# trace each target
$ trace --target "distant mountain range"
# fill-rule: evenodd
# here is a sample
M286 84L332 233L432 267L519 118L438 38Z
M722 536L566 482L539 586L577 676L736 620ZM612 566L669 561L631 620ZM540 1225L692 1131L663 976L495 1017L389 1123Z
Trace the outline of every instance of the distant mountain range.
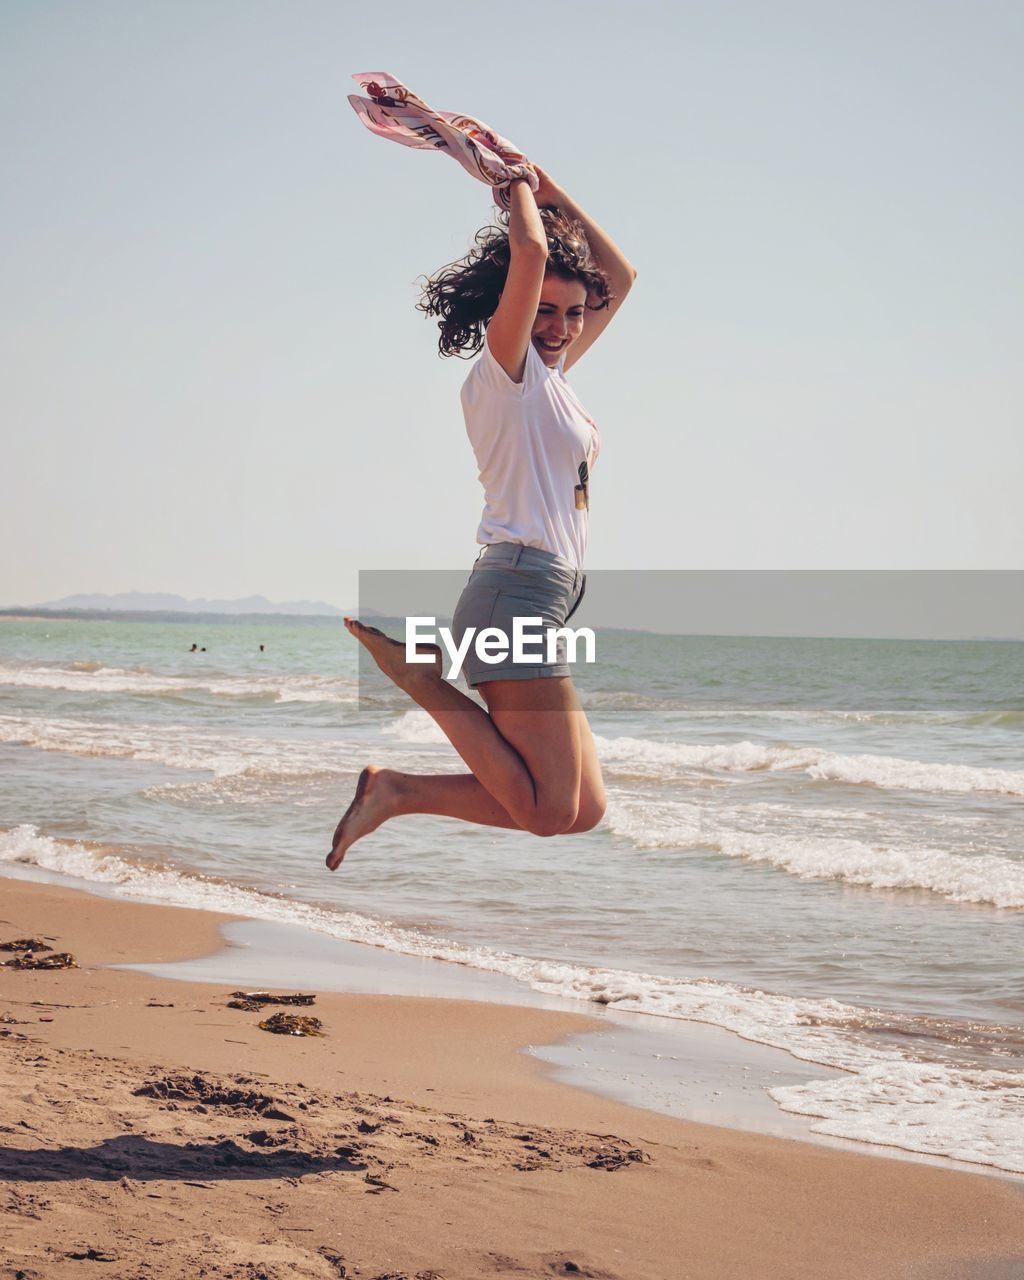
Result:
M275 603L260 595L237 599L187 599L179 595L164 593L131 592L108 594L80 594L38 604L32 607L51 611L74 610L125 612L170 612L232 615L283 614L293 616L343 616L343 610L322 601L294 601Z

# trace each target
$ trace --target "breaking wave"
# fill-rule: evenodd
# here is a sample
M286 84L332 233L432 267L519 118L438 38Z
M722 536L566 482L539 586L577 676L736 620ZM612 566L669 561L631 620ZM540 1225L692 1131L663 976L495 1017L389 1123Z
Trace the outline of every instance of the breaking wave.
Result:
M67 666L24 666L0 665L0 686L47 689L94 694L125 694L137 696L183 696L199 692L230 699L252 699L275 702L353 703L359 698L356 679L333 676L259 676L241 677L159 674L140 668L128 669L104 666L96 662L74 662Z
M816 780L826 780L881 788L952 793L993 793L1024 797L1024 771L984 768L948 763L932 763L869 754L845 755L822 749L760 744L745 741L727 744L693 745L625 737L611 739L595 737L601 761L622 776L646 777L666 780L694 771L751 772L800 772Z
M1024 862L993 854L957 854L934 848L878 844L817 833L808 835L766 834L737 828L703 806L670 801L619 801L611 803L605 820L612 833L629 839L639 849L710 849L730 858L769 865L803 879L835 880L876 889L912 889L929 891L951 902L986 904L1002 908L1024 908Z

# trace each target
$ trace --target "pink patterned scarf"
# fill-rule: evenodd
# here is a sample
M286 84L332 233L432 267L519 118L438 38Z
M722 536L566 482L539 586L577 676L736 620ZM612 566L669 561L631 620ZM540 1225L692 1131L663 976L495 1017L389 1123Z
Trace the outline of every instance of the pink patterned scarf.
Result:
M534 168L516 147L480 121L468 115L434 111L389 73L356 73L353 78L369 96L349 95L349 101L365 126L377 135L413 148L447 150L470 174L492 187L496 204L509 208L508 188L513 179L526 178L535 192L539 184Z

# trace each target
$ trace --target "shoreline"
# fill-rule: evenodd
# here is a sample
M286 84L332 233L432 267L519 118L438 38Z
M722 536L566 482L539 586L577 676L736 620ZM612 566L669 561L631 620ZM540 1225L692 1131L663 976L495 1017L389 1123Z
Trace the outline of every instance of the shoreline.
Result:
M221 924L221 948L209 955L164 963L139 963L123 967L162 978L248 988L278 985L344 994L442 999L555 1011L584 1019L588 1025L563 1039L522 1050L545 1065L550 1078L632 1108L686 1121L815 1144L883 1159L896 1159L1024 1184L1024 1175L998 1167L839 1137L813 1130L814 1117L782 1110L767 1094L767 1089L815 1080L840 1079L847 1073L818 1063L796 1059L785 1050L749 1040L714 1024L622 1011L582 1000L544 995L503 975L318 934L302 926L234 917Z
M87 879L36 864L0 863L0 877L45 884L109 901L157 905L163 910L206 913L217 922L213 940L198 954L135 960L120 967L161 979L244 989L288 987L326 993L453 1000L558 1012L582 1020L582 1027L560 1040L522 1049L543 1064L550 1078L613 1102L666 1117L818 1145L849 1152L1006 1180L1024 1186L1024 1174L996 1165L817 1131L815 1115L783 1110L767 1090L845 1078L848 1073L712 1023L623 1010L581 998L544 994L511 976L424 954L410 954L362 941L339 939L306 923L275 921L238 910L121 894L115 882ZM99 854L109 848L93 841L55 839Z
M223 954L221 928L237 919L199 910L124 901L28 879L4 878L2 940L39 934L78 956L80 970L0 971L0 1012L14 1017L0 1043L11 1088L3 1105L2 1177L12 1229L2 1255L30 1277L80 1274L77 1257L91 1248L151 1277L242 1275L254 1257L268 1277L434 1273L445 1280L467 1280L507 1272L643 1279L771 1277L999 1277L1024 1252L1020 1185L1005 1180L670 1118L550 1079L549 1067L520 1049L558 1043L601 1022L582 1013L431 997L319 994L313 1012L324 1021L325 1038L297 1039L259 1031L260 1015L225 1009L228 989L109 965L178 964ZM223 1097L250 1096L258 1086L291 1121L270 1121ZM167 1101L174 1080L198 1080L190 1098ZM152 1086L163 1100L135 1093Z

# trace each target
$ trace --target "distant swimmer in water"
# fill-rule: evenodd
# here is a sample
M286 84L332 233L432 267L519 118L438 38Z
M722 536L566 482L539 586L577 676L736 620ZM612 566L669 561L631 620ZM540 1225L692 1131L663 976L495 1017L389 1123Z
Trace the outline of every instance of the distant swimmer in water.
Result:
M266 651L265 650L265 644L261 643L259 646L259 650L261 653Z
M197 643L193 643L189 652L192 653L199 651Z
M475 249L428 280L419 308L438 319L442 357L479 353L462 387L462 405L486 497L476 542L484 544L453 614L452 633L457 645L471 628L498 627L509 637L517 618L541 617L546 628L562 627L582 600L589 507L589 481L600 444L598 432L564 375L601 337L634 282L636 271L608 235L546 173L532 165L539 186L522 177L510 183L508 214L477 233ZM369 651L380 670L435 719L470 771L430 777L369 765L361 771L352 801L335 830L326 866L336 869L352 845L393 817L428 813L545 836L590 831L605 815L605 792L593 737L573 684L564 651L517 664L512 653L489 665L470 649L463 666L468 684L480 693L486 709L442 678L439 649L428 664L407 664L405 645L354 619L345 618L346 629Z

